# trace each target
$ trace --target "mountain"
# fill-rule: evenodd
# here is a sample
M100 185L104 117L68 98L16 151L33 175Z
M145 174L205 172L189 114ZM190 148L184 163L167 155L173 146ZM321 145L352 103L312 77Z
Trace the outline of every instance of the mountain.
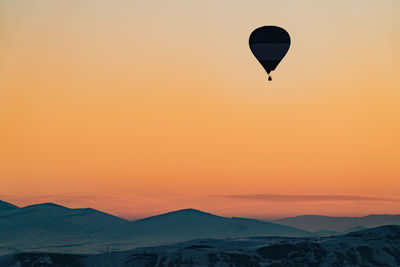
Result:
M130 226L130 222L126 220L89 208L81 209L71 209L52 203L44 203L7 211L0 214L0 228L4 233L0 237L8 236L16 234L18 235L25 234L32 232L41 232L42 234L65 235L83 234L94 235L102 234L106 235L111 231L118 231Z
M226 218L191 209L177 211L155 216L132 222L90 208L80 209L72 209L51 203L45 203L0 212L0 255L22 251L35 251L79 253L100 253L109 249L118 250L125 250L148 245L156 245L174 242L185 241L197 238L218 238L260 236L278 236L309 237L314 236L310 233L291 227L256 220L239 218Z
M326 230L322 230L314 232L312 233L314 234L321 237L328 237L333 236L350 233L351 232L360 231L368 228L360 226L355 226L340 232Z
M346 234L352 232L364 230L368 229L367 227L359 226L353 226L355 227L351 227L341 232L342 234ZM379 226L381 226L380 224Z
M305 230L311 232L324 231L345 232L349 232L355 230L359 230L363 228L369 228L376 227L384 225L400 225L400 215L370 215L363 217L335 217L312 215L301 215L303 216L292 217L274 220L269 221L279 224L293 227Z
M193 209L185 209L134 221L133 226L136 232L135 237L144 237L148 240L154 239L155 241L170 242L182 241L199 238L222 238L237 237L260 236L310 237L314 236L305 231L290 227L253 219L239 218L229 218L219 216Z
M317 231L312 233L320 237L328 237L340 235L340 233L338 232L326 230L320 230L322 231Z
M82 209L71 209L52 203L44 203L6 211L0 212L0 254L8 253L11 251L26 251L44 248L48 251L69 251L73 252L80 248L84 252L98 252L100 248L104 250L104 243L109 243L110 240L125 240L131 227L131 222L90 208Z
M279 238L257 237L234 239L202 239L168 245L135 249L130 251L95 254L70 254L48 253L18 253L0 257L0 266L84 266L88 267L117 266L132 266L136 267L153 266L218 266L222 267L235 266L241 267L251 266L255 267L266 266L360 266L400 266L400 226L389 225L380 227L328 238Z
M20 208L10 203L0 200L0 212L10 210L17 209Z

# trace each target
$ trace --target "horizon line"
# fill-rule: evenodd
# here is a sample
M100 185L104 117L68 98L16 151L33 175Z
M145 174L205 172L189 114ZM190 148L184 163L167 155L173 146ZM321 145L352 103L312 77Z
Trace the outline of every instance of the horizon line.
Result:
M259 220L264 220L266 221L271 220L275 220L288 218L306 216L316 216L336 218L361 218L376 215L381 216L386 215L393 216L400 215L400 213L369 213L365 215L357 216L334 216L328 215L307 213L296 215L279 217L257 216L244 217L242 216L227 216L219 215L215 213L206 211L200 209L192 208L188 207L188 208L175 209L165 212L158 213L153 215L142 217L137 217L128 219L128 218L98 209L92 208L88 206L84 207L72 208L65 205L60 204L53 202L47 202L35 203L23 206L19 206L7 201L0 199L0 202L4 202L4 203L13 205L19 209L26 208L32 206L42 205L49 204L60 206L69 209L91 209L113 216L126 220L131 221L139 220L167 214L177 212L188 210L192 210L204 213L210 214L221 217L230 218L247 218Z

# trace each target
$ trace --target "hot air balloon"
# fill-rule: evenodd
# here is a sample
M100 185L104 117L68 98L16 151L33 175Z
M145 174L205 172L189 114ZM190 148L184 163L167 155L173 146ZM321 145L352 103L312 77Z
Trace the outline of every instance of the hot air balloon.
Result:
M257 59L266 71L268 75L268 80L271 81L272 79L269 73L274 70L286 54L290 46L290 37L287 31L282 28L275 26L264 26L256 29L251 33L249 40L249 45L252 52Z

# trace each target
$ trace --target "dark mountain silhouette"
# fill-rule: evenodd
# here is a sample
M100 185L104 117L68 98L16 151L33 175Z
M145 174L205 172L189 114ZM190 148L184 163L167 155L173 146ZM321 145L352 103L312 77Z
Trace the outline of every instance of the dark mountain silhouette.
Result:
M16 206L10 203L0 200L0 212L10 210L18 209L19 207Z
M338 235L346 234L351 232L363 230L369 228L359 226L355 226L340 232L325 230L324 230L313 232L316 235L322 237L328 237Z
M400 225L400 215L370 215L362 217L336 217L313 215L301 215L303 216L292 217L275 220L270 221L278 224L290 226L305 230L310 232L325 231L332 231L341 233L348 232L365 228L378 227L384 225Z
M0 214L0 228L6 232L5 235L12 235L15 231L20 235L24 233L28 234L31 231L51 234L88 234L93 234L106 233L111 230L116 231L124 228L130 225L129 221L90 208L76 209L71 209L52 203L44 203L11 210L6 213Z
M83 249L82 245L93 243L95 249L83 250L81 252L89 252L98 251L98 247L104 248L106 243L110 240L118 240L125 237L126 231L130 229L130 222L125 220L90 208L84 209L71 209L52 203L44 203L6 211L0 212L0 254L8 253L11 251L23 251L40 248L47 248L46 251L63 251L63 247L67 251L75 252L78 249Z

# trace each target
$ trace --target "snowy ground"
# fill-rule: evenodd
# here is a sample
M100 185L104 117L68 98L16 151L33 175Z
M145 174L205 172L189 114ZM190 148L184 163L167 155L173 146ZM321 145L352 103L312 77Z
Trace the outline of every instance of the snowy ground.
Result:
M122 252L112 252L97 254L72 254L50 253L18 253L1 257L0 266L94 266L98 267L105 266L212 266L216 267L229 266L288 266L400 266L400 226L392 225L354 232L345 235L323 238L291 238L277 237L273 238L263 237L216 239L202 239L162 246L139 248Z

